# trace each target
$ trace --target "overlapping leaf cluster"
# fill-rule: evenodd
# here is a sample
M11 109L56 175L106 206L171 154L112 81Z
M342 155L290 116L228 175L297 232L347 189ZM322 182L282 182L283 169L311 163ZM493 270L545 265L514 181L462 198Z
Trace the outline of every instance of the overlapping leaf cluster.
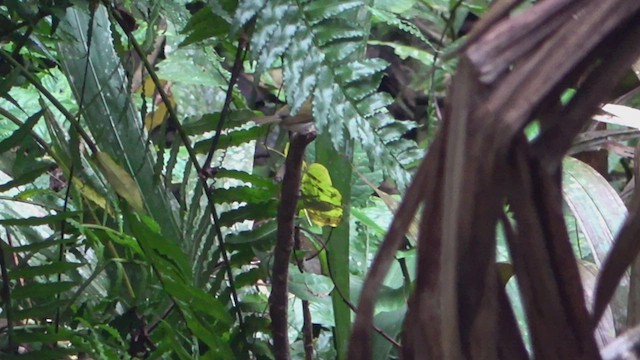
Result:
M407 184L410 176L406 169L409 164L420 158L421 152L413 141L406 140L401 137L413 127L413 123L398 121L392 118L385 108L393 99L377 90L387 63L380 59L353 60L355 54L364 51L364 45L367 35L366 20L358 21L366 9L362 1L326 1L318 2L246 0L240 3L234 21L234 28L239 28L255 17L255 24L251 41L252 57L256 59L258 72L268 68L280 57L283 61L284 87L288 102L294 114L308 98L313 98L313 112L318 131L330 133L336 149L343 150L348 140L359 142L374 165L382 168L386 175L396 180L401 188Z

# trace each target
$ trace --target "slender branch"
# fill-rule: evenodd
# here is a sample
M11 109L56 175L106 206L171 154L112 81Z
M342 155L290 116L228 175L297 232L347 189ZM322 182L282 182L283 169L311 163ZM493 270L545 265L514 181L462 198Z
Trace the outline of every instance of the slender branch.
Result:
M272 288L269 300L270 315L272 323L273 345L273 352L276 360L288 360L290 356L288 336L288 272L289 262L293 246L294 228L294 223L300 191L302 175L302 165L305 149L316 137L316 132L292 133L289 151L285 163L285 172L282 184L281 197L277 217L278 226L277 233L277 240L274 251L272 277Z
M224 125L226 119L230 110L230 107L233 96L233 90L241 70L242 70L242 66L246 52L246 41L241 37L238 41L238 45L234 62L232 69L224 103L213 139L212 140L210 148L205 161L202 167L205 171L210 168L213 155L217 147Z
M313 337L312 318L309 306L309 300L302 300L303 322L302 330L303 336L303 340L305 355L305 360L312 360L314 352L313 343ZM297 252L301 249L300 232L300 228L295 226L294 237L294 248ZM300 258L296 257L296 261L298 266L299 271L302 273L304 272L303 266L304 258Z

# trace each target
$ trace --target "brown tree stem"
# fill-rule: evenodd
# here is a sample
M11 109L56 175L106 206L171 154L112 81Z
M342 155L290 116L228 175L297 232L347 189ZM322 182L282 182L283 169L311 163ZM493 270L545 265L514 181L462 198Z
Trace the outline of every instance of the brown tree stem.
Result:
M285 164L285 173L282 184L281 197L277 218L278 225L277 234L277 241L274 251L272 275L272 288L269 301L273 342L273 353L276 360L288 360L290 356L288 337L288 271L289 261L293 246L294 224L301 185L303 156L306 146L316 138L316 132L292 133L289 150Z
M313 337L312 318L308 300L302 300L303 322L302 330L303 338L303 346L305 353L305 360L313 360L314 349L313 346ZM294 232L294 247L295 251L301 250L300 231L300 227L295 227ZM296 262L299 270L302 274L304 271L304 257L296 257Z

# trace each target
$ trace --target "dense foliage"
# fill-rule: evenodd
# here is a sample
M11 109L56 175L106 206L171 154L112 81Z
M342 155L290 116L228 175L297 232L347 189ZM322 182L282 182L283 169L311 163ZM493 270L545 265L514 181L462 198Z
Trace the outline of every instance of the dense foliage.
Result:
M126 358L228 359L233 358L345 358L354 314L369 268L406 189L445 116L445 95L458 61L451 55L490 1L409 0L343 1L244 0L234 1L29 1L6 1L0 7L0 256L2 312L0 318L0 357L121 359ZM578 259L587 293L592 294L596 276L627 213L620 194L633 183L629 163L638 133L623 126L637 100L633 73L616 105L598 119L617 124L584 129L569 151L572 155L605 148L598 156L565 159L563 171L564 227ZM374 312L373 358L399 358L399 340L411 292L415 289L419 215L411 214L407 231L378 292ZM498 268L527 347L531 346L507 245L509 228L492 226L492 268ZM598 330L604 344L625 327L627 308L636 306L627 274ZM287 185L295 155L300 155L299 189ZM302 130L287 126L287 119L306 115L313 125ZM522 130L533 140L543 132L538 121ZM286 239L292 239L285 261L273 262ZM556 95L565 105L576 92L573 85ZM283 302L273 299L279 279L284 280ZM295 139L304 130L313 134L301 148ZM284 305L284 317L273 320L273 304ZM513 220L512 209L499 202L507 219ZM282 232L289 214L292 233ZM532 5L526 0L514 15Z

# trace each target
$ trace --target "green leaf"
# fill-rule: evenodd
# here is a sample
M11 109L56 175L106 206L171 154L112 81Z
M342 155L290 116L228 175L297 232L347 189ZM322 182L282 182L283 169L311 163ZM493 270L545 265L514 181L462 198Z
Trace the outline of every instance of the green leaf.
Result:
M17 287L12 291L12 298L18 300L30 298L49 298L59 293L63 293L70 290L77 285L75 282L67 281L60 281L62 282L46 283L32 283Z
M215 113L211 114L206 114L201 116L198 120L186 122L183 126L184 131L189 135L199 135L209 131L213 131L217 129L220 118L220 113ZM223 131L224 130L230 129L243 124L252 118L258 116L258 113L248 110L238 110L229 112Z
M215 37L222 37L229 34L230 26L223 18L215 14L209 6L205 6L192 16L191 16L187 24L181 33L188 34L187 38L178 46L183 47L196 42Z
M402 13L411 9L415 4L417 0L374 0L374 4L376 8L380 9L394 13Z
M44 318L53 316L59 308L63 308L69 304L69 300L64 299L62 300L56 300L26 308L14 310L12 314L13 320L36 319Z
M627 215L627 209L618 194L600 174L588 165L574 158L566 157L563 162L563 169L562 190L564 199L575 218L580 229L590 246L594 257L594 261L598 270L607 256L615 238ZM625 273L621 281L621 285L611 301L611 306L614 316L614 320L617 326L623 326L627 311L629 274Z
M247 129L236 130L220 136L218 143L217 149L222 149L230 147L243 145L252 140L256 140L262 137L266 134L267 127L260 126L258 127L254 127ZM207 154L210 148L212 140L208 138L207 140L203 140L196 143L193 148L196 153L201 154Z
M277 193L268 189L246 186L237 186L235 187L214 189L214 201L217 203L250 202L265 202L276 197Z
M226 212L221 215L219 220L222 226L230 226L238 222L241 222L249 219L252 220L262 220L276 217L278 201L272 199L272 201L257 203L253 202L235 209Z
M24 137L29 134L31 130L35 125L38 121L44 112L44 110L41 110L36 113L28 118L26 122L15 131L8 137L0 142L0 154L8 151L16 146L20 144Z
M0 219L0 225L9 226L27 226L48 225L56 223L64 220L70 217L75 216L79 214L79 212L66 212L62 213L41 217L33 217L18 219L17 218L11 219ZM46 246L50 246L48 242Z
M232 25L233 32L236 32L240 27L244 25L252 18L264 8L267 3L267 0L244 0L239 2L234 19Z
M24 253L37 252L49 248L53 247L57 247L61 245L66 245L73 244L78 240L74 238L64 238L66 239L49 240L37 242L30 244L19 246L17 246L5 249L5 251L10 251L13 253ZM3 220L0 220L1 225ZM43 223L47 224L48 222Z
M183 233L180 228L176 210L171 207L170 193L163 183L159 185L154 175L154 160L153 153L149 148L140 113L132 101L121 59L115 51L114 46L111 22L104 6L98 6L90 11L83 2L67 10L60 22L59 33L65 34L65 41L57 42L59 54L65 54L60 57L61 68L66 76L75 96L76 103L82 106L84 123L99 150L109 155L135 182L136 188L148 213L162 228L163 235L180 240ZM139 207L136 190L130 190L131 198L127 200ZM87 40L89 23L93 25L91 44Z
M58 262L50 264L31 266L26 267L22 268L13 269L9 274L9 279L28 278L32 278L36 276L44 276L55 275L59 273L64 273L68 271L74 270L84 265L85 264L80 263L64 262Z
M300 273L297 268L291 266L290 275L289 289L291 293L303 300L316 301L321 298L329 297L330 294L334 287L333 282L329 277L323 275L319 275L311 273Z
M179 247L174 239L170 239L163 235L159 226L154 220L144 215L131 215L129 218L131 222L131 230L145 253L155 265L161 265L163 262L163 268L169 267L172 272L166 276L173 275L173 271L179 276L182 281L190 281L191 275L191 267L188 259L183 250Z
M591 246L595 259L595 263L599 266L604 260L607 255L617 233L627 215L627 210L619 195L601 175L588 165L574 158L568 157L563 162L563 196L576 219L580 229Z
M428 52L418 48L411 46L404 45L392 42L378 41L373 40L369 41L369 45L378 45L391 47L394 51L395 54L403 60L405 60L408 58L414 59L419 61L425 65L429 66L433 66L435 61L434 55Z
M266 238L276 233L277 227L277 223L274 219L266 222L259 227L255 229L248 231L243 231L231 236L227 239L227 244L242 244L256 242Z
M224 169L220 169L216 175L217 178L225 178L234 179L249 183L255 186L266 189L270 192L274 192L278 189L276 184L271 179L260 176L253 174L248 173L244 171Z

